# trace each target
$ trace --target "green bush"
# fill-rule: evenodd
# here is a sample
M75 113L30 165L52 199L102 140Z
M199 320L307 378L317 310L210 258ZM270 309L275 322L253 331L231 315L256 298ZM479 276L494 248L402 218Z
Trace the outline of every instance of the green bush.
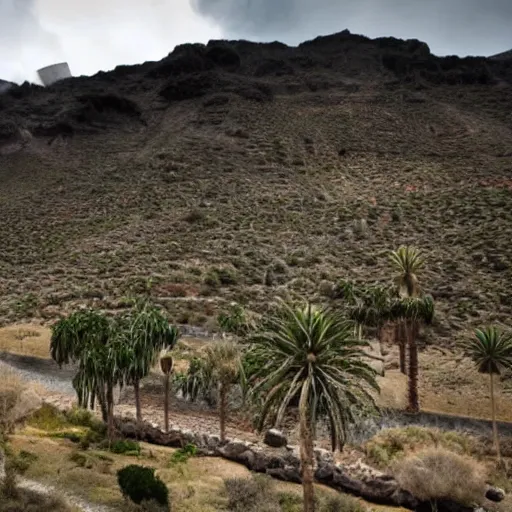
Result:
M71 425L87 427L93 431L103 435L106 431L106 425L93 414L92 411L82 408L74 407L66 413L66 418Z
M177 450L172 454L169 463L171 465L187 462L189 458L195 456L197 452L197 447L191 443L187 443L184 447Z
M117 474L119 486L123 495L135 503L140 504L144 501L154 501L163 506L168 510L169 493L167 488L163 481L155 475L155 469L153 468L136 465L130 465L119 470Z
M65 415L59 411L56 407L48 404L43 404L40 409L34 412L27 422L30 426L46 431L52 431L64 428L67 424Z
M117 440L112 443L110 447L110 451L115 454L136 455L140 455L141 449L139 443L135 441L127 439L120 439L122 440Z

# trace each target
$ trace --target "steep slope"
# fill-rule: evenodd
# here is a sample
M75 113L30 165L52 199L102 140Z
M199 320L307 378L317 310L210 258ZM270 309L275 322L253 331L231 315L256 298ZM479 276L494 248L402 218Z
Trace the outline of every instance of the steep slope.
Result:
M256 310L264 310L270 298L291 291L314 297L342 277L388 281L391 274L385 251L407 242L425 250L429 265L421 281L437 300L439 313L434 338L454 339L464 329L490 321L509 321L512 305L509 289L512 281L512 60L436 58L424 43L389 38L372 40L344 32L291 47L280 44L215 41L206 45L183 45L161 62L125 67L88 78L72 78L46 89L25 84L0 96L0 313L4 322L36 314L49 319L69 308L91 301L112 309L122 306L125 295L148 288L180 322L203 324L230 300L243 301Z

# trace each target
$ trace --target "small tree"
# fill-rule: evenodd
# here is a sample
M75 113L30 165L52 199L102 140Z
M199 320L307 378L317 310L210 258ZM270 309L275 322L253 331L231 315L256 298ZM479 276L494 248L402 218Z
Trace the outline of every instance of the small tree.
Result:
M137 421L142 421L142 414L140 400L140 381L148 375L157 362L159 353L164 349L171 350L175 345L179 336L177 328L169 325L168 321L161 312L147 301L140 301L135 303L135 308L118 321L120 337L131 349L132 353L130 364L126 374L127 383L133 386L134 390Z
M165 432L169 432L169 399L170 377L173 367L173 359L171 353L166 353L161 357L160 361L161 369L164 375L164 420Z
M464 343L463 347L466 353L475 363L480 373L485 373L489 375L493 434L493 438L494 444L497 454L498 461L501 462L501 457L498 430L496 419L495 392L494 387L494 375L500 375L504 370L512 368L512 335L501 331L496 326L491 326L484 329L475 331L475 337Z
M204 399L211 404L216 402L219 412L220 434L221 441L225 441L226 420L228 412L228 398L231 390L234 385L243 383L244 377L241 351L238 345L231 341L221 341L207 348L204 359L196 359L192 361L187 375L179 383L179 388L182 392L184 397L191 400ZM218 395L217 400L212 400L212 391L217 391Z

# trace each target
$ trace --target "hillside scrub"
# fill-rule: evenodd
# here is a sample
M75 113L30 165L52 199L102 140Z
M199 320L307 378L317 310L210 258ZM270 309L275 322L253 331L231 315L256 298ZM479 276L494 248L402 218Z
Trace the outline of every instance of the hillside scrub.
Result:
M434 502L441 500L451 500L457 503L468 505L480 504L485 496L486 486L486 473L484 467L475 460L441 448L431 448L420 452L416 455L412 455L396 463L394 469L395 476L401 487L410 492L420 500Z

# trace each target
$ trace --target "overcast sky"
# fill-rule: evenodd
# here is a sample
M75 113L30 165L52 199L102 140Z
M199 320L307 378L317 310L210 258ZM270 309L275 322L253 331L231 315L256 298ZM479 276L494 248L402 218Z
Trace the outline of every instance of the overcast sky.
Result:
M345 29L373 37L388 35L404 38L417 38L427 42L435 54L492 55L512 48L512 0L0 0L0 78L20 82L24 80L38 81L36 71L39 67L67 60L74 75L89 74L114 68L117 64L132 64L161 59L177 45L186 42L204 42L216 38L242 38L254 40L279 40L289 44L296 44L304 40Z

